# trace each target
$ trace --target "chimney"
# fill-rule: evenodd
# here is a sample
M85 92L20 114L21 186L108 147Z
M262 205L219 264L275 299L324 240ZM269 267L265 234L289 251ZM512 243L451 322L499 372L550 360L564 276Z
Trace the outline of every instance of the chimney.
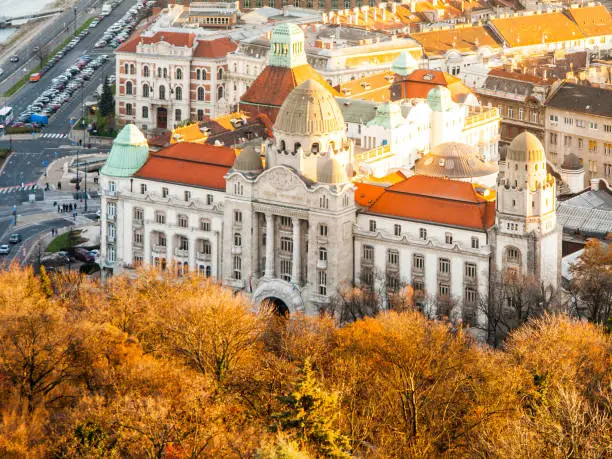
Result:
M397 5L397 3L396 2L392 2L391 5L391 11L394 15L396 13Z
M417 12L416 11L416 0L410 0L410 11L413 13Z

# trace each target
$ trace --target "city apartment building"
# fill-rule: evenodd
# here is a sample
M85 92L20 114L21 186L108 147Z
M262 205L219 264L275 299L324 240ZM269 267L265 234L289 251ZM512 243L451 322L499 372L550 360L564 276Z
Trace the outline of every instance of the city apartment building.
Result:
M547 148L549 160L556 165L561 165L567 156L573 153L579 158L584 169L584 187L588 186L592 179L603 178L609 181L612 179L612 90L608 89L564 83L551 95L546 103L545 122L545 148Z
M172 129L186 119L204 121L229 112L229 102L226 88L227 54L237 48L234 42L228 38L220 38L209 40L197 37L194 32L179 32L160 31L153 33L144 32L121 45L115 52L117 85L116 100L116 116L122 123L133 122L144 131L155 129Z

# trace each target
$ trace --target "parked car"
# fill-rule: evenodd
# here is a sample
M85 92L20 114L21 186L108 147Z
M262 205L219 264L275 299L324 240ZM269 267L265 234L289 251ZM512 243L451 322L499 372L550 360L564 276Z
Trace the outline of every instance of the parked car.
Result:
M12 55L9 60L11 61L9 62L15 63L19 61L19 56L15 55Z
M88 250L83 248L78 247L74 249L74 255L76 259L82 261L90 263L95 262L95 257Z
M16 244L20 242L21 241L21 237L19 233L12 233L9 238L9 243L14 244Z
M0 255L5 255L9 254L10 250L10 249L9 245L5 244L1 244L3 245L0 245Z

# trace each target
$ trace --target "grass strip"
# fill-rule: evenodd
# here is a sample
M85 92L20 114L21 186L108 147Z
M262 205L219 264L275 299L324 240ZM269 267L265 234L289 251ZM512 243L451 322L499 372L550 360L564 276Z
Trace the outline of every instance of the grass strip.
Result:
M5 92L4 97L9 97L13 95L21 89L25 84L29 82L30 74L38 72L60 51L76 36L81 32L87 28L95 18L94 16L88 20L76 30L75 34L69 37L61 44L57 47L50 53L48 58L42 63L35 68L29 73L23 76L21 79Z
M69 249L86 240L80 236L80 231L72 230L74 231L69 231L60 235L51 241L46 250L48 252L57 252Z

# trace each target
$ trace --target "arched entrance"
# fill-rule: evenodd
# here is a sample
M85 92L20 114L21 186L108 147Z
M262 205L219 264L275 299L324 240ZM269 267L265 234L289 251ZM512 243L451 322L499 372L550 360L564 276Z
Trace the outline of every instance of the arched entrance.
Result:
M256 304L261 304L269 300L273 305L279 309L279 312L284 314L285 310L289 315L299 311L304 312L304 302L301 296L301 292L298 288L291 285L290 283L280 279L264 279L260 279L252 295L253 302Z
M273 309L275 313L279 316L283 317L287 317L290 315L290 311L288 307L284 301L278 298L274 297L267 297L262 302L263 304L268 303Z
M168 128L167 127L167 109L164 107L159 107L157 110L157 128L164 129Z

